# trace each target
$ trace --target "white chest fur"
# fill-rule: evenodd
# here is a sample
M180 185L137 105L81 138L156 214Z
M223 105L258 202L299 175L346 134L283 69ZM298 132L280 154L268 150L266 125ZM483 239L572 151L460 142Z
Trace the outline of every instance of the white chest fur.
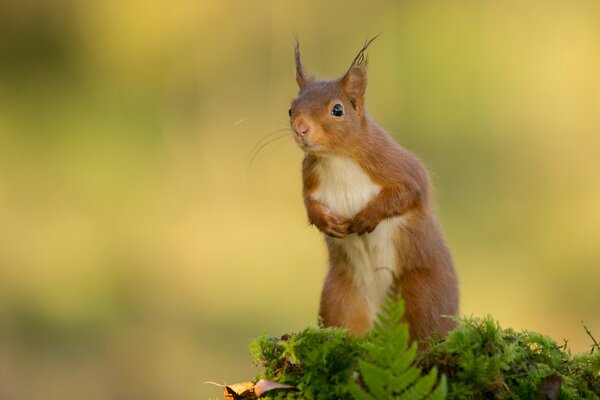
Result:
M378 194L381 188L373 182L370 178L356 162L349 158L338 156L329 156L321 158L317 168L319 183L318 189L312 196L325 205L334 213L340 216L348 218L353 218L358 212L362 210L369 201Z
M374 317L392 284L396 270L397 252L395 241L395 233L403 217L396 217L381 221L372 233L359 236L355 234L349 235L342 239L327 237L331 244L340 247L344 252L350 264L355 283L362 292L371 312L371 317ZM380 191L381 187L373 182L360 166L354 161L348 158L333 156L321 158L317 168L319 185L312 197L327 206L334 214L351 219L366 206Z

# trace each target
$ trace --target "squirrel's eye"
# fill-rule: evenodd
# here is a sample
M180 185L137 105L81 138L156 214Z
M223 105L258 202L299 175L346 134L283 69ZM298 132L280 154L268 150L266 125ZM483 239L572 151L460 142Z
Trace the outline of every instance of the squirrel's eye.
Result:
M343 107L341 104L337 103L332 107L331 114L337 117L341 117L344 113Z
M291 117L292 113L292 109L290 108L288 111L289 116Z

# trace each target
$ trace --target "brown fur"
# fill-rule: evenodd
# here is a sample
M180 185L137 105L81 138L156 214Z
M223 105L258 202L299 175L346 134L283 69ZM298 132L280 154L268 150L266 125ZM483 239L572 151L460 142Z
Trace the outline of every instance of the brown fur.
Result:
M348 273L350 265L340 260L335 261L336 268L330 268L323 287L319 314L326 326L336 326L345 327L357 334L363 334L370 330L371 327L367 305L359 290L353 281L352 276Z
M422 339L436 332L444 335L455 325L452 320L444 317L458 314L458 286L451 258L431 208L431 190L428 174L422 163L412 154L400 146L368 117L364 105L366 85L366 60L363 54L365 46L342 78L328 81L316 80L306 75L300 61L300 52L296 46L296 76L300 89L298 97L292 101L291 122L297 144L306 152L303 164L303 193L309 221L325 234L329 252L329 271L322 293L320 314L326 325L346 327L360 335L371 328L364 296L348 271L352 268L344 253L331 238L340 238L354 234L362 235L373 231L382 220L397 216L405 216L406 220L397 230L394 241L397 251L397 264L393 273L396 278L396 289L405 300L406 306L405 319L410 325L412 339ZM330 154L341 155L353 159L381 190L363 209L350 219L335 215L323 204L311 197L320 185L316 170L322 157ZM343 104L344 116L336 117L331 114L332 105Z

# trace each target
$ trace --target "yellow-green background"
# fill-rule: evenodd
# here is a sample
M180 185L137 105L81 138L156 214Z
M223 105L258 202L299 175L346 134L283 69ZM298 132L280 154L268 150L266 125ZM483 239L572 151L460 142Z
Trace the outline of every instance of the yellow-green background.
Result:
M420 156L433 173L439 214L460 275L462 312L467 315L493 314L503 325L541 331L560 341L567 337L574 351L587 351L591 342L581 326L581 319L600 337L600 4L596 1L294 1L131 1L23 0L0 4L0 399L204 399L218 396L220 391L202 383L207 380L230 383L254 377L245 348L249 339L265 332L276 334L300 329L314 321L327 257L318 231L307 226L300 194L300 150L287 138L265 147L247 167L255 146L266 135L287 126L287 109L296 92L292 55L294 35L299 34L307 68L327 78L341 75L367 37L384 32L370 49L368 110L399 142Z

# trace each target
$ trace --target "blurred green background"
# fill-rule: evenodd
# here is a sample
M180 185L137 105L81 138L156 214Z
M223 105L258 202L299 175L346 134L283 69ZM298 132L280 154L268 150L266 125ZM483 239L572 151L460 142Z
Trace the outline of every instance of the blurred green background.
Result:
M300 35L305 66L322 77L340 76L368 36L384 32L371 48L367 106L372 116L406 147L418 154L433 172L439 213L460 274L464 315L493 314L503 325L543 332L560 341L566 337L574 351L587 351L591 342L581 325L581 319L600 337L600 3L596 1L458 1L304 2L260 1L26 1L0 3L0 399L204 399L221 395L219 390L202 383L207 380L232 383L254 377L246 349L248 340L264 332L276 334L297 330L315 321L320 289L325 272L326 254L320 235L306 223L300 188L301 151L287 138L268 145L248 164L264 136L288 128L287 109L296 92L292 59L294 34Z

